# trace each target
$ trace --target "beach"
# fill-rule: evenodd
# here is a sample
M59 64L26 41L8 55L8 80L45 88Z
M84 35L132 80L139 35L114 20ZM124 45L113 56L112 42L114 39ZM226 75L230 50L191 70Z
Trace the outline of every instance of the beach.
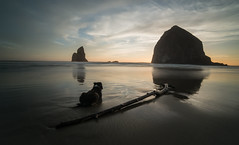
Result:
M80 144L84 145L88 144L101 145L142 145L146 144L157 145L172 145L176 144L191 145L235 145L239 143L238 125L239 119L239 67L235 66L211 66L189 65L161 64L139 63L114 63L92 62L85 63L75 62L19 61L0 61L0 78L1 82L0 87L0 110L1 114L0 127L0 141L2 145L24 145L28 144L41 145L59 145ZM59 129L53 127L61 122L76 119L94 113L101 111L143 95L158 88L161 83L168 83L174 87L173 93L166 94L150 102L128 110L126 110L91 121ZM94 82L102 82L103 86L103 101L101 105L84 108L76 107L82 92L86 92L92 88Z

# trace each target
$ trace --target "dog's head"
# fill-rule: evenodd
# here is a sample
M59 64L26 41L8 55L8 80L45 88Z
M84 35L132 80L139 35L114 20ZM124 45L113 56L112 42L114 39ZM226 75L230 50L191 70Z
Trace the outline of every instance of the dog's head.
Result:
M103 86L101 82L94 82L94 84L93 88L97 87L101 89L102 91L103 87Z

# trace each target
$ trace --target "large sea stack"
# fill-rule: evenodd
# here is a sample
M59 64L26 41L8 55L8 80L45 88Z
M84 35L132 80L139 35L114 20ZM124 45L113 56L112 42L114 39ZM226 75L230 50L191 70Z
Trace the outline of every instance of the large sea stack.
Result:
M72 57L72 61L84 62L88 62L87 58L86 60L84 49L82 45L79 49L78 47L77 53L73 53Z
M206 56L204 51L202 42L196 37L187 31L175 25L169 30L165 32L157 43L154 48L154 52L152 60L152 63L174 64L187 64L208 65L224 65L219 63L214 63L212 62L210 57Z

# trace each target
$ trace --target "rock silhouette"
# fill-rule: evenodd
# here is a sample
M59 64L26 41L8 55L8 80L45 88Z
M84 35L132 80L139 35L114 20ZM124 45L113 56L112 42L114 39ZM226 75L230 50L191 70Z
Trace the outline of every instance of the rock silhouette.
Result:
M72 57L72 61L84 62L88 62L87 58L86 60L84 49L82 45L79 49L78 47L77 53L73 53Z
M212 62L210 57L206 56L204 51L202 42L196 37L187 31L175 25L169 30L165 32L157 43L154 48L154 52L151 63L177 64L187 64L208 65L222 65L224 64L218 63L214 63Z

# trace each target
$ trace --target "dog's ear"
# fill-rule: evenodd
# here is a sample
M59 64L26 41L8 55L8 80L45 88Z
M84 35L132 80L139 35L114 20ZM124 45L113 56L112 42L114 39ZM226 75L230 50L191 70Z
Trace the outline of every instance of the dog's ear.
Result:
M103 88L103 86L101 82L99 82L99 86L100 86L102 90Z

